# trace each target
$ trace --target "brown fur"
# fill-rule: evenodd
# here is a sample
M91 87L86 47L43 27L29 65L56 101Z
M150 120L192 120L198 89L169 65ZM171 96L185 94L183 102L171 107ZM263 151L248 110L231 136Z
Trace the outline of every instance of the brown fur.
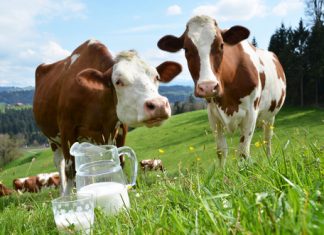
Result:
M11 195L14 191L6 187L4 184L0 183L0 197L4 196Z
M24 191L24 182L23 182L19 179L14 179L13 182L13 186L14 190L19 191L17 190L21 191Z
M50 139L55 138L60 132L61 140L61 146L57 143L50 145L53 151L58 147L62 148L65 159L72 159L69 153L69 147L80 138L89 139L98 144L107 144L110 136L113 136L115 132L115 127L118 120L116 112L116 105L117 99L113 88L109 88L110 84L107 77L106 89L98 89L93 82L93 89L87 87L76 79L79 72L87 68L95 69L103 73L109 69L114 63L112 56L104 45L100 43L96 43L88 45L89 40L77 48L72 54L80 54L80 56L71 66L70 61L71 56L65 59L49 65L40 65L36 71L36 85L33 109L36 122L44 134ZM125 137L127 133L127 126L122 123L122 128L124 129L123 136L118 138L116 142L118 147L124 145ZM67 176L73 178L75 174L74 169L71 169L71 174Z
M41 185L40 186L37 182L37 177L35 176L30 176L24 183L24 187L27 192L31 192L35 193L40 191Z
M60 179L59 175L55 175L57 176L51 176L48 181L47 183L47 187L55 186L53 187L57 188L58 188L58 187L60 184Z

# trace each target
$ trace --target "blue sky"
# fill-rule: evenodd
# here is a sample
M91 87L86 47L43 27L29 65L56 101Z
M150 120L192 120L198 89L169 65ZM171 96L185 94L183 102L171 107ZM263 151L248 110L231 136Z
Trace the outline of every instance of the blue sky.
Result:
M184 31L186 22L195 14L206 14L215 18L221 28L228 28L234 25L242 25L250 29L251 33L250 40L255 36L259 47L264 49L268 47L270 37L282 22L287 26L297 27L300 18L305 19L304 12L304 0L202 0L184 0L174 1L168 0L158 1L122 0L118 1L88 0L0 0L0 86L16 86L21 87L34 86L34 72L37 66L42 63L51 63L66 57L79 45L88 39L93 38L100 40L115 54L123 50L136 49L143 58L155 67L166 60L173 60L182 64L184 68L182 73L170 84L193 85L184 58L183 52L172 54L159 50L156 45L157 41L166 34L180 35Z

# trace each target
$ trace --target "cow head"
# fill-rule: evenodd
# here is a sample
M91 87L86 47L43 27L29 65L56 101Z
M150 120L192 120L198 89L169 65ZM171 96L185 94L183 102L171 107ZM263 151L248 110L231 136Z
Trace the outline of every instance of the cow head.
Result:
M210 97L221 96L223 92L223 87L221 74L223 54L226 49L224 45L229 46L234 45L245 39L249 36L249 30L241 26L234 26L227 30L221 30L218 26L215 20L207 16L195 16L187 22L186 30L181 37L176 37L171 35L167 35L161 38L158 43L158 47L163 50L171 52L178 52L182 47L185 51L188 67L195 85L195 95L198 97L202 97L206 98Z
M87 69L78 74L78 80L83 80L82 83L96 83L98 89L114 89L116 93L117 99L116 109L119 120L128 125L134 127L144 125L148 127L158 126L162 124L163 121L170 117L171 113L170 105L167 98L158 94L158 87L160 82L166 83L170 81L181 72L182 68L181 65L175 62L168 61L161 64L155 68L149 65L141 59L135 51L125 51L116 56L114 65L104 73L91 69Z

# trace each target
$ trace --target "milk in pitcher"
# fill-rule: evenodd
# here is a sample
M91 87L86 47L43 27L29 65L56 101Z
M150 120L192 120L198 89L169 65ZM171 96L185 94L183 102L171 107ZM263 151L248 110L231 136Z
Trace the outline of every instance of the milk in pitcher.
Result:
M123 184L115 182L100 182L98 183L94 183L83 187L78 191L81 193L91 193L94 197L96 206L101 207L107 215L113 215L117 213L122 209L128 208L130 207L130 203L126 186Z

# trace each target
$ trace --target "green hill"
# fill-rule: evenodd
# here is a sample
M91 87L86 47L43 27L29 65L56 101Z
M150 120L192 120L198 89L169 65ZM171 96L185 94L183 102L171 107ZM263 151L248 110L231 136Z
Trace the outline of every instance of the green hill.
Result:
M324 229L324 125L324 110L314 109L288 109L281 111L275 125L273 143L273 156L267 159L263 147L257 147L256 142L262 142L262 132L258 129L254 136L251 148L253 163L247 164L238 160L235 154L239 139L237 134L230 135L226 138L230 149L225 171L217 168L214 140L208 124L206 111L199 111L173 116L163 126L156 128L138 128L130 132L127 138L127 145L134 149L139 160L149 158L161 158L167 170L165 174L158 172L139 173L137 187L129 192L132 208L128 211L113 217L104 216L100 210L96 210L95 234L205 234L210 233L215 234L301 234L320 234ZM41 193L0 198L0 234L56 234L50 201L58 195L58 191L45 191ZM8 165L0 173L0 180L11 186L12 178L55 170L50 150L42 151L29 151L22 157Z
M202 166L207 167L216 160L214 138L208 123L207 113L206 109L173 116L161 126L152 128L141 127L129 132L127 136L126 145L134 149L139 160L153 158L161 158L168 172L173 174L177 171L179 162L184 167L188 167L198 160ZM295 144L303 144L312 143L324 149L324 111L316 109L304 109L304 110L288 108L284 110L278 115L276 120L273 141L273 149L276 155L289 140L290 147ZM22 157L5 166L2 172L0 172L0 180L6 184L11 185L12 179L29 175L34 175L38 173L54 171L55 170L52 153L49 149L41 151L32 149L25 152ZM251 151L253 158L264 157L263 149L254 145L255 142L262 142L262 130L257 128L252 142ZM229 158L227 162L236 161L235 150L238 145L238 133L227 135L227 142L229 146Z

